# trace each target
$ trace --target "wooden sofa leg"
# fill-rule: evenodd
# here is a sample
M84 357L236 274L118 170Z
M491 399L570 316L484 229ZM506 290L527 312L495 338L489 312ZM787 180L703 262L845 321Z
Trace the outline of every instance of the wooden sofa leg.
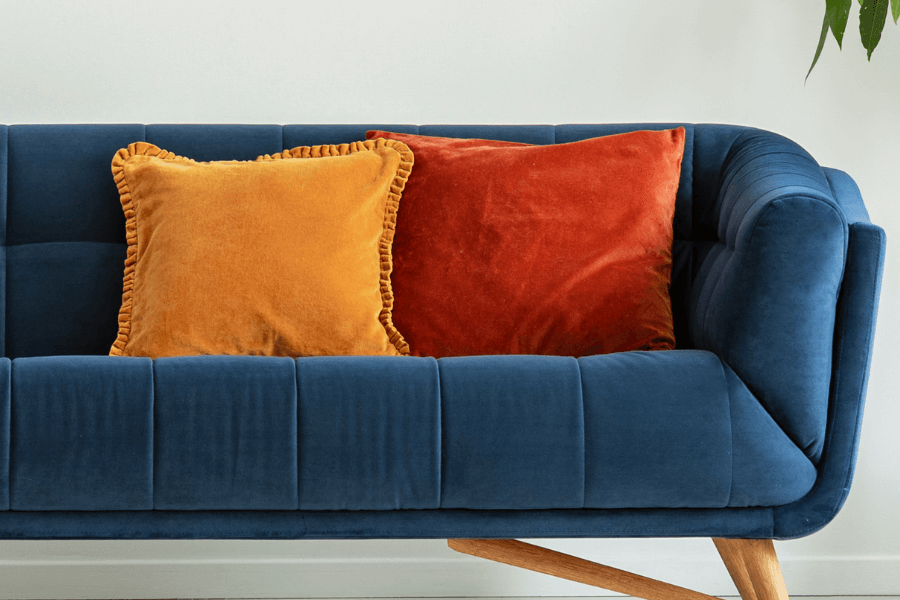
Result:
M742 600L789 600L785 584L772 541L767 539L734 539L714 538L713 540L740 594Z
M648 600L719 600L711 596L624 571L516 540L448 539L448 547L459 552L601 588Z

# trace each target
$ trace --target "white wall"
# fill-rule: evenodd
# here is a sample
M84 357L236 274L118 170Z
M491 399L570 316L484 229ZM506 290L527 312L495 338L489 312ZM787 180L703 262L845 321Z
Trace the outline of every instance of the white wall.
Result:
M843 52L830 40L807 85L802 84L818 38L824 1L692 0L499 2L481 1L421 2L221 2L10 2L0 3L0 123L137 122L340 123L542 123L680 121L748 124L779 132L799 142L823 164L847 170L860 185L873 221L888 230L889 250L861 449L853 491L842 513L824 531L802 540L777 544L792 594L900 593L900 408L895 398L900 381L895 340L900 336L900 283L898 273L900 215L897 173L900 168L900 28L890 24L870 64L860 44L853 9ZM0 597L189 597L244 596L589 594L591 590L452 555L440 541L302 542L81 542L0 542ZM554 547L717 593L732 593L709 540L660 541L597 540L552 542Z

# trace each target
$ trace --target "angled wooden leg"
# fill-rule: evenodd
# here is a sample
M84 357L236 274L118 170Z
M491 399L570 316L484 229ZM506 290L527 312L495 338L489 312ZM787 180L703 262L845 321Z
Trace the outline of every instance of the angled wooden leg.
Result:
M648 600L719 600L714 597L649 578L595 563L548 549L515 540L449 539L448 544L450 548L463 553L601 588Z
M743 600L789 600L789 598L772 540L733 539L715 538L713 540Z
M713 538L714 543L737 589L740 595L742 600L758 600L745 565L743 554L739 545L735 543L742 540L735 540L719 538Z

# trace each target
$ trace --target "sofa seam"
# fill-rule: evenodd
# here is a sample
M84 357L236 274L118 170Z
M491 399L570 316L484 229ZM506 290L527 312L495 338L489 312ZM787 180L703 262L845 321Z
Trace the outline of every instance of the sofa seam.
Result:
M92 531L73 532L69 531L55 535L33 536L23 534L0 538L4 540L188 540L361 540L378 540L397 539L401 540L448 539L447 531L419 533L413 532L397 536L383 530L376 532L368 532L364 535L348 535L346 531L318 531L313 534L287 535L272 535L270 531L251 532L238 535L217 537L206 534L187 536L167 536L144 532L98 536ZM691 534L674 536L668 531L641 531L639 535L617 532L613 535L597 535L595 531L579 529L575 531L548 535L548 530L534 530L510 532L506 530L489 532L477 539L504 539L509 537L551 539L645 539L657 537L674 537L678 539L710 537L706 535ZM725 533L716 533L714 537L734 537L747 536L748 532L738 531L730 531ZM779 539L769 535L744 538L747 539ZM457 533L448 537L459 537Z
M585 399L583 375L579 361L573 358L575 362L579 380L579 391L581 398L582 445L582 489L581 508L584 509L586 505L587 489L587 430L585 412Z
M728 414L728 420L730 437L731 453L730 483L726 502L723 508L729 507L733 496L734 484L735 480L734 473L734 432L732 412L732 402L727 373L726 374L723 360L719 356L718 361L722 375L727 400Z
M438 437L436 447L437 454L436 467L436 473L437 477L436 486L436 498L437 502L435 508L440 509L442 499L443 467L443 417L442 412L443 408L442 395L442 390L439 365L437 359L431 358L434 364L437 402L436 414L437 424L436 433Z
M4 285L3 294L3 328L2 351L4 357L8 355L8 329L9 320L8 316L9 298L8 257L5 250L8 248L9 232L9 198L10 170L9 166L10 158L10 127L7 125L6 130L4 155L5 159L5 180L3 204L4 212L4 221L3 244L4 251L3 262L3 281Z
M439 400L440 434L440 458L439 465L441 476L439 481L438 496L438 510L443 508L446 457L447 453L445 444L446 440L445 432L446 422L444 411L445 404L444 399L444 387L442 384L442 373L441 360L436 359L438 378Z
M696 210L697 204L695 196L695 180L694 173L695 169L696 145L696 128L695 124L688 124L691 132L691 150L690 173L690 189L691 209L690 232L691 239L693 238L695 231Z
M156 482L157 461L155 459L158 448L157 439L157 429L156 424L157 420L156 383L156 360L151 359L151 367L152 399L151 414L153 427L151 440L152 444L151 462L152 466L151 475L151 511L157 511L156 493L157 489Z
M52 241L24 242L13 244L3 244L2 247L8 250L10 249L31 246L57 244L89 244L115 246L123 246L127 247L127 243L123 242L102 241L88 240L54 240Z
M709 293L709 297L704 312L702 320L702 337L701 342L703 347L707 348L713 345L710 341L709 328L708 324L713 308L713 298L722 284L725 277L725 273L728 269L730 264L733 260L738 251L728 247L728 243L724 243L724 249L714 261L724 260L721 270ZM727 251L731 253L726 259L723 255ZM706 276L708 277L712 272L712 266ZM743 260L740 265L742 271L744 268ZM739 280L743 278L738 277Z
M150 381L151 391L150 398L151 402L150 413L150 454L149 458L150 462L149 484L150 492L150 511L155 510L155 478L156 462L155 458L156 440L156 389L154 359L150 359Z
M13 439L13 374L14 360L10 358L9 383L9 417L8 422L9 434L7 460L8 461L7 474L7 510L2 512L13 512L13 466L14 464L13 457L14 448Z
M294 421L295 437L295 452L296 466L294 475L296 487L296 510L301 510L300 478L300 468L301 470L300 457L301 442L300 435L301 430L300 419L301 406L300 399L299 366L297 358L292 361L293 378L295 393L294 399L295 407L295 417Z

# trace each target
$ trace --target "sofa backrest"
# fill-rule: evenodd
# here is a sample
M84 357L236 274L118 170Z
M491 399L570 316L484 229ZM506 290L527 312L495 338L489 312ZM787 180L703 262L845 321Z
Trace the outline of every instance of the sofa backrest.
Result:
M364 139L367 130L374 129L454 137L473 137L541 144L562 143L641 129L665 129L681 124L565 125L463 125L399 126L383 125L21 125L0 127L0 282L0 344L6 357L107 353L117 331L117 316L121 300L123 263L126 250L124 220L109 165L115 151L135 141L147 141L172 152L199 160L251 159L296 146L341 143ZM679 348L690 347L687 316L691 285L699 248L717 242L716 194L723 162L732 143L747 128L721 125L685 125L687 133L684 159L674 221L674 265L671 292Z

